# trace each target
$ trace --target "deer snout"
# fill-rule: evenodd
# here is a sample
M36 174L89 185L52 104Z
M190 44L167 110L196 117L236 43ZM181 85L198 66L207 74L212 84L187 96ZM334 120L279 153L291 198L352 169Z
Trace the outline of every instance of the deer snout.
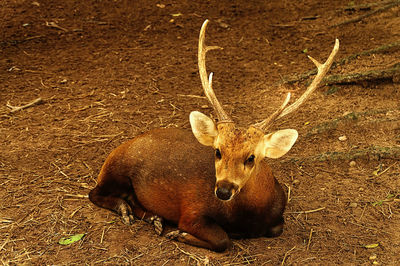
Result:
M235 184L225 180L224 180L216 183L215 191L215 195L221 200L227 201L231 199L238 191L238 186Z

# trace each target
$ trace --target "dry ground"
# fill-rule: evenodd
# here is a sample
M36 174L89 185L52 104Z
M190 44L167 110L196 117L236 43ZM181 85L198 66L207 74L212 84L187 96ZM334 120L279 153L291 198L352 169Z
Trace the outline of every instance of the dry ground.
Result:
M215 72L214 89L228 111L243 127L270 114L279 104L287 91L293 91L295 98L305 89L307 80L283 85L281 81L313 69L313 64L306 58L306 54L323 61L332 49L335 37L342 41L337 63L349 56L393 43L391 49L370 52L342 62L332 69L331 74L345 74L382 70L399 63L400 17L399 1L331 1L327 0L287 1L192 1L110 0L96 1L2 0L0 4L0 211L0 262L4 264L140 264L170 265L191 264L234 265L251 263L258 264L400 264L400 97L399 72L377 79L321 87L298 113L282 120L275 128L296 128L301 136L292 150L282 159L269 161L288 195L285 230L281 237L236 240L231 250L220 254L170 241L153 233L151 226L139 221L130 227L123 224L116 215L93 205L87 198L88 191L93 187L102 162L113 148L140 133L156 127L179 127L189 129L188 114L194 110L212 113L203 95L197 71L197 38L201 24L207 18L211 20L208 30L208 43L224 47L223 51L213 51L208 57L208 70ZM60 237L86 233L82 240L67 246L57 244ZM40 104L12 113L7 105L20 106L39 97L44 101ZM388 5L392 6L359 21L337 26L333 25L376 11Z

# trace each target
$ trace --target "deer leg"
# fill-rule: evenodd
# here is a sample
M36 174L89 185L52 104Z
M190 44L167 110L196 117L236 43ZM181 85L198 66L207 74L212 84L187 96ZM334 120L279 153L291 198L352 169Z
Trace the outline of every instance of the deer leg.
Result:
M161 235L162 234L164 221L163 218L157 215L143 209L136 201L133 194L130 194L127 199L127 200L132 208L133 212L136 217L141 219L153 225L155 231L157 235Z
M194 220L187 217L180 220L178 226L179 230L173 231L167 234L166 233L166 237L191 245L200 247L205 248L219 252L226 250L231 244L231 242L226 232L217 224L213 221L206 218L200 218L200 220L197 216Z
M134 218L131 206L122 198L117 196L111 195L107 195L107 192L100 186L96 186L89 194L89 199L95 204L100 207L108 209L115 212L119 214L122 218L123 223L129 225L134 222Z
M284 223L284 219L285 218L281 217L276 224L276 225L270 227L267 232L265 236L268 237L276 237L281 235L283 231Z

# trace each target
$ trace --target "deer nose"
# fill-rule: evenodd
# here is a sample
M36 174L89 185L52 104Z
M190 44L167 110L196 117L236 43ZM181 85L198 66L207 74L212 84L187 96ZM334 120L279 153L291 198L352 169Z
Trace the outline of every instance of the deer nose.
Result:
M225 180L221 180L216 183L215 191L215 195L216 195L218 199L226 201L232 199L233 195L238 192L238 186L235 184L229 181Z
M231 197L232 196L231 189L229 189L225 187L220 187L222 188L217 188L216 191L216 195L219 199L224 200L229 200Z

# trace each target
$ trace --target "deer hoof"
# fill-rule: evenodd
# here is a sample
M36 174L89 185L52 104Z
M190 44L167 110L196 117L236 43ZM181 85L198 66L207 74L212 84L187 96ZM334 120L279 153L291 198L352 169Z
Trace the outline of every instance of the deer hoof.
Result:
M133 224L135 220L131 210L130 206L124 203L121 203L119 207L119 212L121 216L122 220L123 223L127 225L131 225Z
M177 239L178 239L185 236L188 233L182 232L179 230L174 230L176 231L172 231L166 234L165 237L172 240Z
M133 215L129 214L130 215L122 215L121 220L122 218L122 222L126 225L132 225L135 221L135 219Z
M154 229L157 235L161 235L163 231L163 218L160 217L156 215L155 215L150 218L150 222L154 225Z

